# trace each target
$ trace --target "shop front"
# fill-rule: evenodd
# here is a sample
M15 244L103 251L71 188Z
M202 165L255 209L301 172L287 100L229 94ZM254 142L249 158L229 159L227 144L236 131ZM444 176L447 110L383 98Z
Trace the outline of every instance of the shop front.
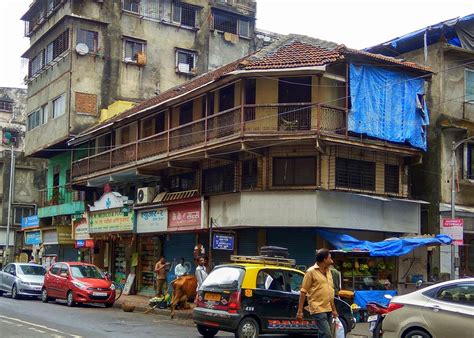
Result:
M88 214L84 213L80 217L73 220L73 232L74 246L78 252L78 261L88 263L92 263L92 256L94 248L94 242L89 233L89 227Z
M41 228L42 236L42 245L40 250L41 262L47 269L53 263L59 261L76 261L77 259L71 232L71 226L63 225L55 227Z
M37 215L33 215L31 216L23 217L21 221L21 230L17 230L15 243L16 251L15 260L19 262L29 262L32 256L35 260L35 261L39 262L39 258L38 255L41 242L33 244L26 243L26 232L32 231L36 231L39 227L39 219ZM41 237L41 233L39 236Z
M163 254L163 242L165 241L168 222L168 212L167 208L155 207L136 211L138 242L138 268L137 277L138 293L146 295L155 295L155 280L154 265Z
M136 272L132 268L131 262L132 255L135 251L136 243L136 237L133 232L134 228L134 213L129 211L127 197L121 195L115 192L107 192L91 206L88 218L89 222L89 232L90 236L94 241L93 255L92 260L95 265L111 273L114 280L120 283L124 283L128 275Z

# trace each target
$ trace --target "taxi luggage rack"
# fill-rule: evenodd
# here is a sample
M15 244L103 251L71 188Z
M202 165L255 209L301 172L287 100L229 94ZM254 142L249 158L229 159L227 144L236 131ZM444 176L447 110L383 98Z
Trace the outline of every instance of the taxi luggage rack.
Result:
M235 263L243 263L264 264L277 265L279 266L294 267L296 264L295 260L293 259L279 257L265 256L251 256L235 255L231 255L230 260Z

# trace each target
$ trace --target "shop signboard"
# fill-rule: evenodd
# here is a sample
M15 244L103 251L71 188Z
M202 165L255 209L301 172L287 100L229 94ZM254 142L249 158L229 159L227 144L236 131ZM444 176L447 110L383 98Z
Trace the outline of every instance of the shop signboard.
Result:
M97 211L121 208L125 205L128 199L126 196L122 196L120 193L116 192L109 192L102 195L99 200L95 201L94 205L90 207L90 211Z
M58 226L56 230L57 232L58 244L74 244L74 241L72 237L71 228L70 226Z
M35 231L26 231L25 234L25 244L28 245L37 245L42 243L41 236L41 231L39 230Z
M21 229L23 230L31 228L34 228L39 226L39 219L37 215L32 215L34 216L23 217L21 221Z
M155 209L140 210L137 214L137 233L163 232L167 231L168 219L168 212L166 208L153 208Z
M169 219L168 230L178 231L199 229L201 226L201 201L196 202L171 206L168 209L168 214Z
M132 231L133 229L134 218L133 213L125 214L119 209L111 209L111 210L96 212L92 212L89 217L89 233L106 233L111 232Z
M234 237L233 235L225 234L214 234L213 237L213 249L218 250L224 250L233 251L234 249Z
M83 240L76 240L75 243L75 248L93 248L94 246L94 241L91 239L87 239Z
M91 238L89 234L89 224L87 216L80 219L76 220L73 221L73 229L74 227L73 235L75 240L84 240L89 239Z
M463 245L463 236L464 220L462 219L444 219L442 220L441 229L441 233L449 236L453 239L453 243L451 244L458 245Z

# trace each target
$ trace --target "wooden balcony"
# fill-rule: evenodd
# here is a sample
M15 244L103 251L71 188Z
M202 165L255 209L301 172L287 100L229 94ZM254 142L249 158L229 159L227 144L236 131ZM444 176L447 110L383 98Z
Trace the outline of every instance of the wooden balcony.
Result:
M187 151L205 149L210 146L217 147L233 140L241 141L248 137L271 136L277 138L281 136L298 138L303 135L328 134L338 137L347 138L347 113L345 109L332 106L309 103L300 103L296 104L261 104L238 106L165 131L124 145L117 146L112 149L72 162L72 180L85 178L91 175L105 174L118 170L146 164L161 159L173 157Z

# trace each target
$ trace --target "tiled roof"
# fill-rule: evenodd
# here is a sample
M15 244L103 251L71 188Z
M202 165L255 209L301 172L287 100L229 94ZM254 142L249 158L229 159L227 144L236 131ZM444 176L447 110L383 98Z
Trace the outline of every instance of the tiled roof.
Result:
M299 35L290 35L252 54L197 77L187 82L170 89L152 98L147 100L125 112L90 128L70 142L73 144L105 127L109 127L118 122L127 119L133 115L141 114L146 110L156 107L165 102L178 97L210 83L216 81L237 70L244 71L268 70L273 69L277 70L304 67L313 67L327 65L349 58L354 55L376 60L383 63L395 64L407 69L430 73L430 68L413 63L381 55L353 49L331 42Z

